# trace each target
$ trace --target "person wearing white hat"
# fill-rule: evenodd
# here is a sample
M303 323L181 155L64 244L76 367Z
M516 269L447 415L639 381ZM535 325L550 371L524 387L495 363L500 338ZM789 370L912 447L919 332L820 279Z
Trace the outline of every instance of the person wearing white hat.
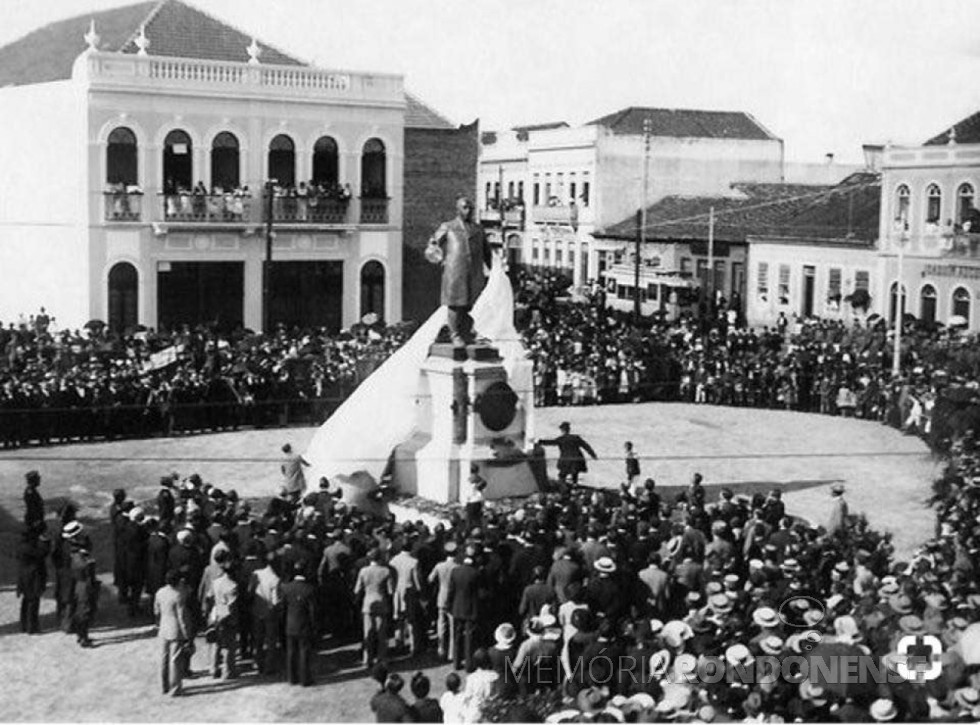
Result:
M893 720L897 717L898 713L897 709L893 700L884 698L879 698L870 704L869 713L876 722L889 722Z

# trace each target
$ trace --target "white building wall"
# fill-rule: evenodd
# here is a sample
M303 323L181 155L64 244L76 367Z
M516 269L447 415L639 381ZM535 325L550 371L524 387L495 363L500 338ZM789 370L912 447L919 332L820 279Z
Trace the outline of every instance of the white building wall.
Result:
M820 246L810 243L793 243L789 241L772 243L749 240L746 300L746 319L751 326L774 325L781 312L789 319L803 313L805 267L812 266L814 270L813 314L820 318L849 321L864 316L864 312L856 313L844 299L855 290L858 271L867 272L873 312L877 286L877 258L874 248L860 249L832 245ZM841 302L834 305L829 299L831 269L839 269L841 276ZM780 268L789 269L789 288L780 290ZM767 291L763 291L760 270L762 264L767 266L765 286Z
M84 187L80 182L84 160L84 105L70 81L0 89L0 133L5 140L0 149L0 274L0 321L10 322L18 316L36 313L42 305L59 325L77 327L89 319L88 261L82 216Z

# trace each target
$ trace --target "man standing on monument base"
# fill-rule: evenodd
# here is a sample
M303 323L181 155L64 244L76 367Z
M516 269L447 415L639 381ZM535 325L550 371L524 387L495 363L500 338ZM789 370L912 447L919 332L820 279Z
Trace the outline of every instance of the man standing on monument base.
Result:
M481 226L472 221L473 203L465 196L459 196L456 202L457 218L440 225L429 241L425 256L433 264L442 264L441 303L449 308L448 321L453 347L462 348L476 340L470 311L486 284L485 267L490 268L492 261L491 250Z

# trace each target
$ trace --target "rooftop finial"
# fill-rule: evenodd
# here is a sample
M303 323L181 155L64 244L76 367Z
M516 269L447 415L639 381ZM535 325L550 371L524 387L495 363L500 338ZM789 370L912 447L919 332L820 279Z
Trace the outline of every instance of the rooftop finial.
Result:
M150 45L150 41L145 33L145 25L141 25L139 33L134 42L134 43L138 49L138 55L143 56L147 55L147 49Z
M955 126L950 128L949 133L948 144L952 145L956 143L956 130Z
M84 36L84 39L88 46L88 51L94 51L98 49L98 45L100 38L96 31L94 18L91 19L89 28L87 32Z
M257 40L253 37L250 44L247 49L250 64L258 64L261 53L261 49L257 42Z

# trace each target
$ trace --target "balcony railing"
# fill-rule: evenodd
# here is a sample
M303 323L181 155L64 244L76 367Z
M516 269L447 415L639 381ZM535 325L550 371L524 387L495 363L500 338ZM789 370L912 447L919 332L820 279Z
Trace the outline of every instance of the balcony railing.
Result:
M363 224L384 224L388 223L388 208L389 200L386 198L367 198L361 197L361 203L360 222Z
M290 223L341 225L348 222L349 201L314 196L312 197L276 197L273 201L273 222Z
M164 221L168 222L201 223L239 223L251 221L251 197L246 195L213 195L180 193L162 195Z
M124 222L140 221L142 213L142 192L106 191L104 197L105 221Z
M954 258L980 259L980 233L968 232L957 232L956 234L944 235L944 245L941 253L943 257Z
M578 221L578 207L569 205L567 206L534 206L532 211L534 223L545 223L569 225L577 225Z
M524 219L524 211L521 207L504 211L504 222L510 226L522 226ZM501 215L497 209L490 208L481 212L481 220L486 222L499 223Z

